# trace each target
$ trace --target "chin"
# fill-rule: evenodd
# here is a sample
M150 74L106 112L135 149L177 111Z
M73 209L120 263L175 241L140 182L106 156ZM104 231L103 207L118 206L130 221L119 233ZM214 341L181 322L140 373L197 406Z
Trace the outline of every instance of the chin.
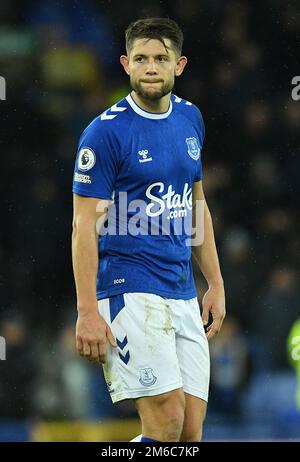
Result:
M160 99L164 96L164 92L162 90L154 89L146 89L139 88L135 89L136 93L141 97L145 99L154 101Z
M150 100L156 100L161 99L164 95L165 94L161 91L156 91L158 90L151 91L152 90L148 91L144 91L143 93L145 98L149 99Z

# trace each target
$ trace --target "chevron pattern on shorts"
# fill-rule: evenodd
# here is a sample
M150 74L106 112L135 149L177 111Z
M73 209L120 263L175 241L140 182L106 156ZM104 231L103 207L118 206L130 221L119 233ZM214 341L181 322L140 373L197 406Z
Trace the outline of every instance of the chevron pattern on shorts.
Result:
M125 356L123 356L120 352L119 355L120 359L127 365L129 361L130 357L130 354L128 350Z
M124 341L121 341L117 338L116 340L117 344L122 351L128 343L128 340L126 335L124 339L122 340Z
M124 341L122 341L117 338L116 337L116 342L121 352L119 352L119 356L122 361L127 365L129 361L130 357L130 354L128 350L126 353L126 354L124 354L125 352L123 351L126 347L128 344L128 340L126 335L123 340Z

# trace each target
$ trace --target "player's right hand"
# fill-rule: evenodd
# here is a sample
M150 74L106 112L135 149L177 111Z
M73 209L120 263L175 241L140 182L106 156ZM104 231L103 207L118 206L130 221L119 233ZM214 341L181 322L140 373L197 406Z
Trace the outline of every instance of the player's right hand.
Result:
M81 310L78 315L76 326L76 347L79 354L91 361L104 364L106 361L106 346L108 340L112 347L117 347L115 339L109 326L101 315L96 310L91 313L91 310L84 312Z

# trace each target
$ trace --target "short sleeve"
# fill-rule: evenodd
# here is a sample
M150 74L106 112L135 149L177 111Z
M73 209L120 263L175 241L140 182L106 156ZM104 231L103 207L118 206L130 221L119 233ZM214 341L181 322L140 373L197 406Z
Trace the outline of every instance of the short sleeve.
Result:
M203 118L201 113L199 109L195 106L194 106L196 110L196 114L195 127L197 131L198 136L200 145L199 148L200 149L199 158L197 161L197 165L195 178L195 182L201 181L203 176L202 167L202 158L201 154L204 142L205 134L205 127Z
M98 116L86 129L85 129L80 138L76 157L72 191L77 194L84 196L105 199L112 199L116 179L118 171L118 161L116 140L112 131L107 124L106 127Z

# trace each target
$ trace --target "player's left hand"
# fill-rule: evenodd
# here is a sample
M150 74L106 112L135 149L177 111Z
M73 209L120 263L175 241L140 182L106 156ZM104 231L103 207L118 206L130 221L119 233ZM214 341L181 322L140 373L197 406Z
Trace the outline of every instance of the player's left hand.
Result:
M207 327L206 334L208 340L211 340L215 335L219 333L226 313L225 306L225 293L223 284L219 284L217 285L213 285L208 289L203 298L202 303L203 312L202 313L202 318L204 326L206 326L208 322L209 317L209 313L211 313L213 320L211 324Z

